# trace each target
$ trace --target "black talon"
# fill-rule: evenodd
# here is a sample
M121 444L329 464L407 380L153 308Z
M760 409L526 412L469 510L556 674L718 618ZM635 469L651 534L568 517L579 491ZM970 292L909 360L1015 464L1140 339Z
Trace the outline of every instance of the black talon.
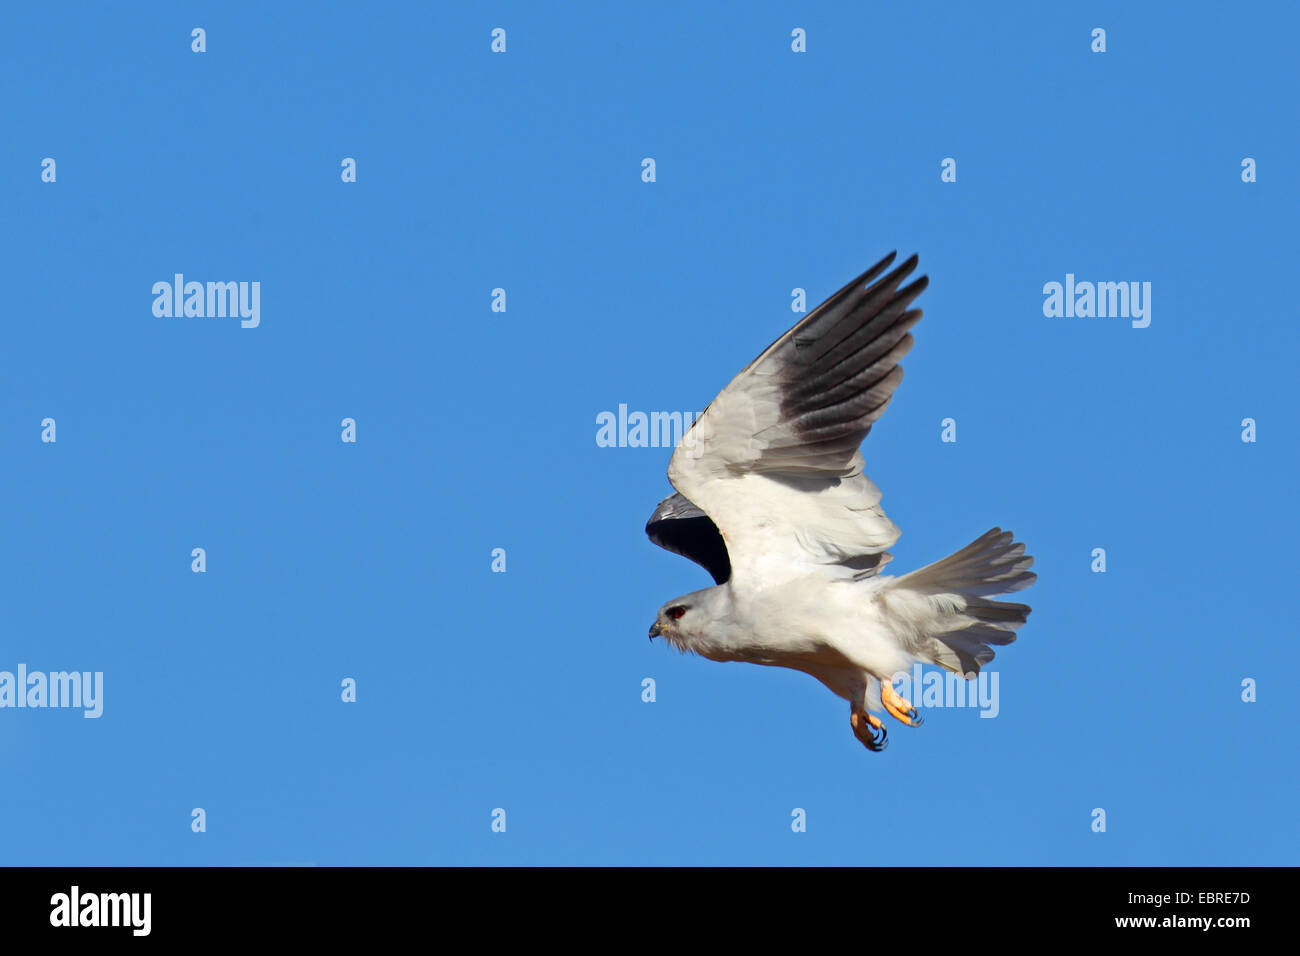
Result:
M906 714L911 722L909 726L917 728L924 724L924 719L916 708L912 708Z
M855 735L860 742L869 750L873 752L879 752L885 749L887 745L887 732L883 723L878 726L872 723L867 713L855 711L852 715L851 721Z
M864 745L872 752L881 752L888 746L887 737L887 731L883 725L878 729L871 726L871 742L864 741Z

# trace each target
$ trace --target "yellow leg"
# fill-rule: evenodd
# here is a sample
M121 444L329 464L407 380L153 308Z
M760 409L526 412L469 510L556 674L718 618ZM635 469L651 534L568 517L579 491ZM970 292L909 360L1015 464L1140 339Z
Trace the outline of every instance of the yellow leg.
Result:
M920 715L909 701L897 694L894 690L891 683L887 681L881 681L881 702L889 714L906 725L913 727L921 726L923 720Z

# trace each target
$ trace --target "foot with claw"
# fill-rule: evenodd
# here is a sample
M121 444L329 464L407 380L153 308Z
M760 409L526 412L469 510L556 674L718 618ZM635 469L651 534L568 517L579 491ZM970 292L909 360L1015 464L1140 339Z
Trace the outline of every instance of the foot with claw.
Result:
M910 702L896 693L889 681L881 681L881 702L890 715L906 725L913 727L920 727L924 720Z
M869 750L873 752L883 751L887 745L887 733L883 722L879 718L864 710L860 711L855 709L851 711L851 726L856 737Z

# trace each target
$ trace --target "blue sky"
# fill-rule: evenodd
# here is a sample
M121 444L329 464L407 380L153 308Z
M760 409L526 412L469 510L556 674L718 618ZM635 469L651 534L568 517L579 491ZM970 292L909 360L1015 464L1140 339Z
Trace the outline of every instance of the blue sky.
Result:
M325 11L313 4L14 7L0 42L3 366L0 388L1 669L103 671L104 711L0 709L0 864L1295 864L1298 854L1293 571L1297 329L1289 280L1296 256L1295 8L1187 6L1176 17L1124 4L969 6L785 4L595 6L410 4ZM697 410L792 321L791 289L806 288L810 307L891 249L917 253L930 280L905 381L863 451L901 537L892 571L921 567L998 525L1016 530L1038 560L1030 623L998 657L1000 714L932 709L922 730L893 729L887 752L870 755L850 735L845 704L803 674L681 657L644 634L663 601L710 583L702 569L650 545L641 526L668 487L666 448L598 448L595 416L607 410ZM180 272L192 279L261 282L261 323L153 316L151 286ZM1044 316L1042 287L1065 278L1152 283L1152 322ZM489 52L492 28L507 30L507 53ZM340 181L342 158L357 159L357 183ZM1092 28L1107 29L1107 52L1090 52ZM206 29L207 52L191 53L191 28ZM939 181L943 158L957 159L957 182ZM1258 182L1241 182L1242 158L1257 160ZM808 53L790 51L793 28L806 29ZM357 421L356 444L340 441L341 419ZM493 548L506 549L507 573L491 573ZM206 549L207 572L191 572L192 548ZM340 701L343 678L357 680L357 702ZM957 443L939 441L946 417L957 420ZM655 158L657 182L641 182L642 158Z

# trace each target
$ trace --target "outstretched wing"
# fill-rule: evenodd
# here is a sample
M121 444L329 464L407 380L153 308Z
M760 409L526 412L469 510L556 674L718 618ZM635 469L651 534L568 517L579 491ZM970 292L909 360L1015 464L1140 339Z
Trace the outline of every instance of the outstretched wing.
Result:
M903 375L899 362L914 343L909 331L922 314L908 307L927 285L926 276L901 286L918 264L915 255L882 277L895 258L892 253L828 299L750 363L697 418L672 456L668 474L673 487L705 514L720 531L734 573L753 571L768 579L804 572L808 565L841 565L861 573L878 569L900 532L880 506L880 492L864 473L858 446L884 411Z

